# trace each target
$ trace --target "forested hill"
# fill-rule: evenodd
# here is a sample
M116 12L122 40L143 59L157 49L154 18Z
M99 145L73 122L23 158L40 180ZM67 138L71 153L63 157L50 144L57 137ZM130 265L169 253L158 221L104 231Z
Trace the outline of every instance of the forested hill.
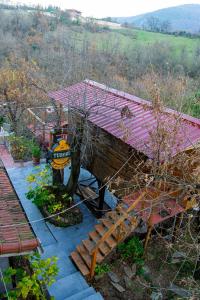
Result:
M157 26L156 23L159 19L160 22L169 22L170 26L170 31L186 31L196 33L200 31L200 5L198 4L185 5L163 9L149 13L137 16L129 17L124 17L116 18L118 22L123 23L127 22L128 23L133 24L139 27L144 27L146 28L150 26Z
M146 99L151 99L157 95L157 86L165 105L177 109L181 108L185 113L200 117L200 37L193 36L186 37L153 32L131 28L124 28L112 29L107 26L100 26L92 19L88 19L84 22L79 20L71 20L67 12L50 6L46 9L26 7L3 7L0 11L0 92L11 82L13 69L19 68L23 72L34 69L34 80L38 80L38 85L43 86L46 91L59 89L89 78L93 80ZM33 96L31 106L38 105L37 98ZM0 100L6 96L0 94ZM152 87L156 89L155 94ZM14 79L19 77L14 75Z

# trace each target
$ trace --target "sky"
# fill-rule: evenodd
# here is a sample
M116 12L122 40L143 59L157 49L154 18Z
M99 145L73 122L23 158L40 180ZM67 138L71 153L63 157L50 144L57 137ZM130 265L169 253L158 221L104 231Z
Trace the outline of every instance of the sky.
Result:
M15 0L11 0L10 2L15 2L29 4L39 4L43 6L48 6L49 4L63 8L69 9L73 8L79 10L83 13L83 16L89 16L98 18L112 16L110 17L125 16L133 16L144 13L164 8L174 6L185 4L200 4L200 0L139 0L80 0L23 0L19 1ZM6 2L6 0L3 1Z

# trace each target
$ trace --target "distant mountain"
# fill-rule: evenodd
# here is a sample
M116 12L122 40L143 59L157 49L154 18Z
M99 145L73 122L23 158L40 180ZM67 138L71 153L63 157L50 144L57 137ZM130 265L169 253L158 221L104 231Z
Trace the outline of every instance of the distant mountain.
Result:
M193 33L196 33L200 31L200 4L187 4L185 5L163 9L141 15L130 17L119 17L114 19L120 23L125 23L133 24L138 27L147 28L151 22L156 23L159 19L160 23L167 23L171 31L185 31Z

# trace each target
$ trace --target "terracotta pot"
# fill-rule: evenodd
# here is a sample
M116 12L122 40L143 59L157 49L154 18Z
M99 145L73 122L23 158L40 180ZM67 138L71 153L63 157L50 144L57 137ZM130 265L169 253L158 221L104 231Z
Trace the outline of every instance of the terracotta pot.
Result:
M33 165L39 165L40 163L40 158L32 156Z

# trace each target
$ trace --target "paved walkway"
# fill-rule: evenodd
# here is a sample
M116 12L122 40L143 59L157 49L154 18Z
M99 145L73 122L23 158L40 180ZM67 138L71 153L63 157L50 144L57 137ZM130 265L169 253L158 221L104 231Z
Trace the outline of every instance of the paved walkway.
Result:
M48 222L43 221L32 223L33 229L40 240L44 251L42 257L50 257L54 255L58 257L58 261L59 273L57 277L57 281L50 287L48 289L50 295L54 296L56 300L103 300L102 296L91 287L88 284L84 278L74 265L70 259L70 254L82 240L87 238L88 232L92 230L97 221L84 204L80 204L80 208L83 214L83 222L78 225L65 228L60 228L53 225ZM34 172L34 167L28 163L25 167L11 167L7 166L8 173L18 195L24 209L30 221L41 219L42 215L36 206L29 200L27 200L25 194L29 188L25 178L31 173ZM80 178L83 179L88 177L88 172L82 170ZM66 168L65 181L70 171ZM74 201L79 201L78 196Z

